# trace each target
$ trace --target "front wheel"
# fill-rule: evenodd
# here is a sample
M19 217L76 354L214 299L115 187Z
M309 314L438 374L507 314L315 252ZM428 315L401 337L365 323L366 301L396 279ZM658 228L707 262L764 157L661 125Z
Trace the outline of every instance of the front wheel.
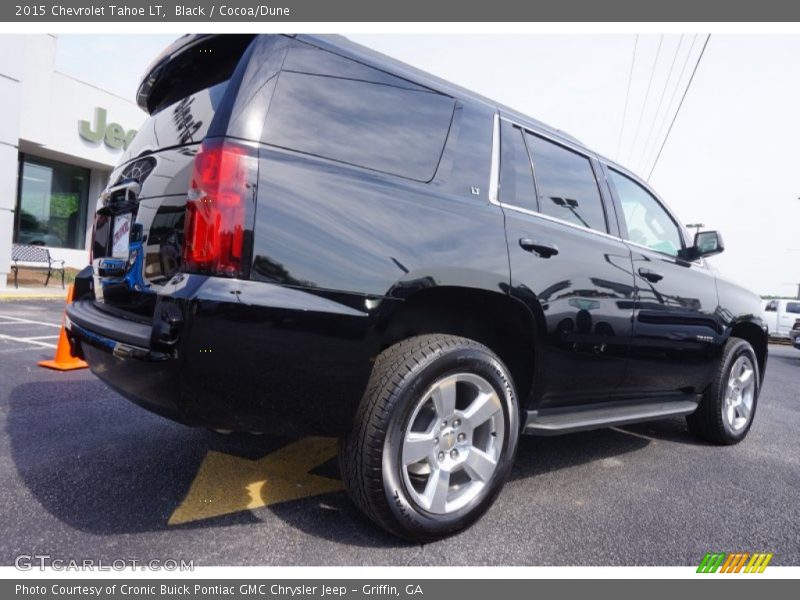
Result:
M353 430L340 444L340 467L348 491L355 504L375 522L396 535L416 541L431 541L462 530L479 518L493 502L509 475L517 445L519 430L519 410L511 376L501 360L485 346L469 339L446 335L426 335L407 339L387 349L377 358L367 390L359 408Z
M687 422L690 430L697 435L713 443L727 445L738 443L745 438L753 422L760 388L760 376L757 359L753 348L746 340L731 337L727 342L713 383L706 391L695 413L687 416Z

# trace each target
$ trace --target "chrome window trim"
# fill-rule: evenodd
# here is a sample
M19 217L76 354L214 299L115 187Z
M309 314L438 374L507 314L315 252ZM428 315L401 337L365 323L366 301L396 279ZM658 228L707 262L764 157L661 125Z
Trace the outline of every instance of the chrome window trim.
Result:
M543 219L555 223L567 226L579 230L617 241L626 242L622 238L609 233L600 231L586 227L542 213L507 203L500 202L499 205L503 208L519 212L531 216Z
M535 129L503 116L498 118L526 131L527 131L534 135L541 137L553 143L560 145L589 159L594 158L594 153L583 147L572 142Z
M491 204L500 205L498 197L499 183L500 155L500 118L498 113L494 113L493 118L492 149L491 154L490 176L488 197Z

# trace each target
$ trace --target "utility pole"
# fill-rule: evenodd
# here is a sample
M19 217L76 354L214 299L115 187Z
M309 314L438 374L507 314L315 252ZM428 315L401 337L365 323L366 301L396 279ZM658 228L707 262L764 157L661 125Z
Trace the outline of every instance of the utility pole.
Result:
M692 228L696 229L695 234L699 233L702 228L706 226L702 223L695 223L691 224L686 224L687 229L692 229Z
M795 285L797 285L797 293L796 297L799 301L800 299L800 282L799 282ZM792 248L794 249L789 249L788 252L800 252L800 248Z

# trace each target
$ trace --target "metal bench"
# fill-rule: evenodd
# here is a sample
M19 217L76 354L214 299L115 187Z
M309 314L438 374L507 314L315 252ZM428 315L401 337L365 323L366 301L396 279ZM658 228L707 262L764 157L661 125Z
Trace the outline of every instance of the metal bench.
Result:
M64 286L65 271L64 266L64 260L51 259L49 249L39 246L28 245L20 244L13 244L12 249L12 263L11 267L14 273L14 282L15 288L18 288L18 268L41 270L47 270L47 277L44 285L47 286L51 277L54 272L60 272L61 276L62 290Z

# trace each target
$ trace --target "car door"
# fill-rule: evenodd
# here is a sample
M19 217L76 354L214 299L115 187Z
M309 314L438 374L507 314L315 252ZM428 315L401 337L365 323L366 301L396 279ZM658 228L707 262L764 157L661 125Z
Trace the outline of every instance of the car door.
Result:
M795 322L800 316L800 301L783 301L779 304L781 309L778 314L778 324L776 328L776 333L782 337L788 336Z
M626 393L637 396L690 391L700 392L710 379L710 372L716 363L723 340L722 316L718 310L718 298L715 277L703 259L685 260L688 237L670 212L646 185L621 169L604 165L607 180L613 196L623 238L631 249L635 282L635 295L631 359L624 387Z
M501 139L499 201L504 210L512 280L512 294L539 308L544 330L535 360L537 366L533 397L540 408L583 403L607 398L614 393L624 378L631 332L634 287L630 249L616 236L616 219L597 179L599 166L591 156L577 148L534 132L502 118L499 126Z
M771 300L765 304L762 317L767 325L769 333L772 335L777 335L778 331L778 300Z

